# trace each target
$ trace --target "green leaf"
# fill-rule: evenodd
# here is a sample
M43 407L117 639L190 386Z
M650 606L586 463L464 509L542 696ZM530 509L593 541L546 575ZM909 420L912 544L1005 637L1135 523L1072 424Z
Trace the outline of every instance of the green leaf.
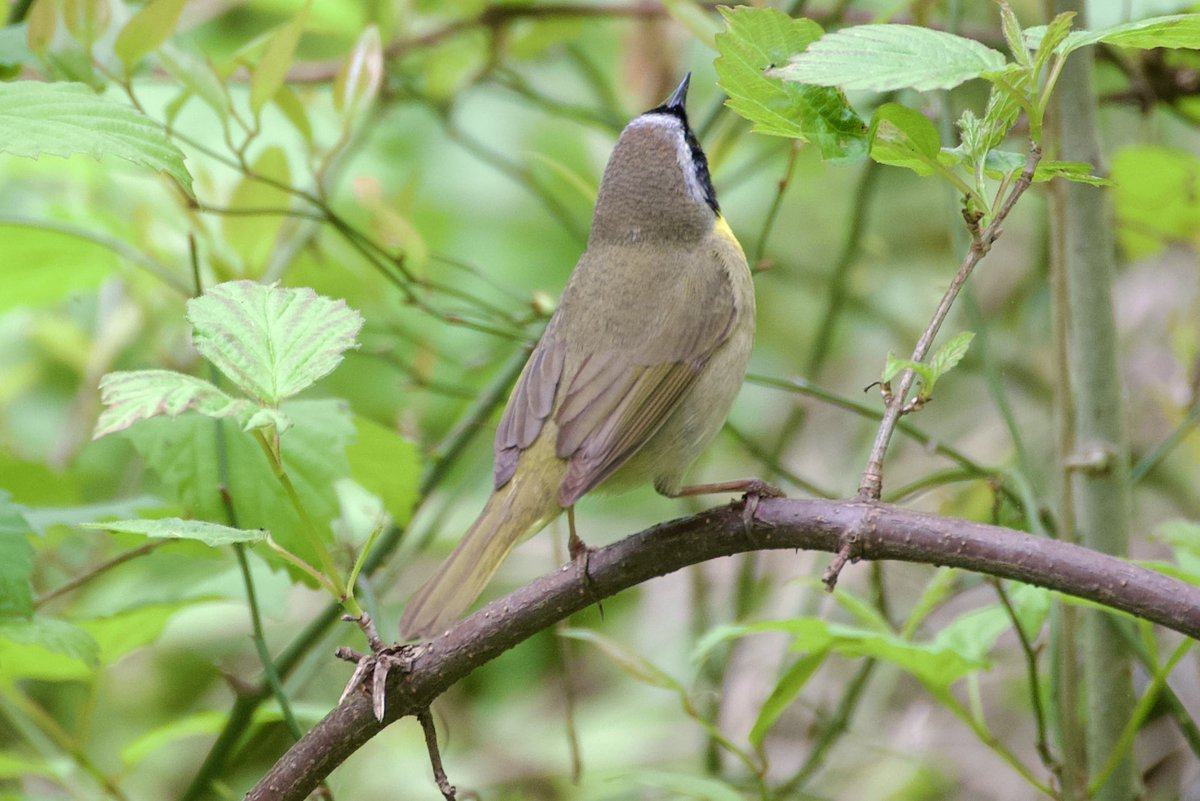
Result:
M200 416L183 416L174 420L159 418L143 422L125 432L151 471L160 479L162 493L171 498L193 519L227 520L216 468L218 459L216 427L221 424ZM333 520L339 513L334 484L351 473L344 451L356 433L346 403L333 400L297 400L284 403L282 409L294 425L280 441L284 466L311 517L320 524ZM226 488L241 529L267 529L282 546L315 565L318 556L309 544L297 514L252 435L224 425L221 435L228 475ZM317 534L331 542L331 532L323 525ZM275 565L282 564L271 553L263 555Z
M85 523L80 526L86 529L105 530L122 533L146 535L151 538L166 539L185 539L198 541L213 547L217 547L237 543L252 543L265 541L266 531L239 529L198 520L185 520L178 518L149 519L142 519Z
M33 777L41 777L53 780L56 775L54 768L43 759L11 752L0 752L0 780L26 780ZM13 795L10 801L26 801L28 796L17 796ZM0 795L0 799L10 799L4 795Z
M1022 34L1019 22L1007 2L1001 2L1000 7L1002 27L1005 38L1012 54L1018 63L1024 66L1033 66L1029 51L1023 40Z
M597 648L624 673L635 680L647 685L673 691L686 696L686 691L676 680L627 646L592 630L568 628L559 632L560 636L592 644Z
M75 621L79 628L88 633L98 645L98 657L101 664L112 664L125 655L158 639L170 619L178 612L194 604L198 599L191 599L186 601L156 604L148 604L125 610L109 616Z
M146 55L161 46L172 34L177 24L186 0L149 0L129 21L118 34L113 47L115 53L125 66L127 72Z
M190 195L192 191L192 180L183 163L183 154L166 136L161 127L131 107L97 95L85 85L73 83L45 83L31 80L0 84L0 151L35 159L43 155L66 157L76 154L86 154L98 159L110 155L168 174Z
M966 354L975 335L973 332L965 331L957 334L941 346L928 361L935 381L956 366Z
M33 550L28 538L32 531L29 525L13 503L8 492L0 489L0 617L16 616L29 617L33 611L32 589L30 581L33 569Z
M1060 54L1065 55L1083 47L1099 43L1142 49L1166 48L1200 49L1200 14L1180 14L1144 19L1093 31L1077 31L1070 33L1056 49Z
M1134 260L1153 255L1168 243L1200 243L1200 160L1191 152L1154 145L1140 145L1121 150L1113 157L1111 175L1114 185L1113 196L1118 228L1118 240L1129 259Z
M912 370L921 379L923 383L928 384L936 379L932 370L928 364L907 359L902 359L889 352L886 358L885 365L880 380L885 383L889 382L904 370Z
M1046 182L1059 177L1069 181L1098 186L1112 185L1113 181L1093 174L1093 166L1085 162L1071 162L1051 160L1043 160L1037 165L1034 175L1034 183ZM998 150L989 150L984 162L985 175L997 179L1012 177L1021 172L1026 166L1028 156L1010 151Z
M409 522L418 496L421 466L421 454L417 445L394 431L356 414L353 421L356 434L354 441L345 450L350 466L350 478L382 501L388 513L397 525L404 526Z
M293 61L296 49L306 24L309 7L307 2L299 12L288 22L278 28L269 38L264 52L251 74L250 103L256 118L268 102L272 100L283 85Z
M187 50L166 44L159 48L158 60L171 76L217 113L223 123L229 117L230 101L224 85L208 60Z
M769 730L800 693L809 679L823 663L828 652L823 649L803 656L782 675L768 698L764 703L748 736L750 743L760 750Z
M285 218L281 215L247 213L222 216L220 225L227 244L241 259L240 276L253 279L262 276L266 270L272 253L277 250L279 234L283 227ZM290 209L292 196L276 186L248 175L238 181L227 204L231 210L250 212L256 209ZM263 149L252 164L252 176L263 176L283 186L291 185L290 166L285 151L280 146L270 146ZM279 93L279 98L290 94L285 90Z
M26 18L27 26L27 44L30 51L39 55L45 53L55 36L58 16L57 11L57 5L54 0L35 0L29 10Z
M662 0L662 5L669 15L680 25L706 46L711 49L716 49L715 37L721 30L721 26L710 13L710 8L702 6L694 0Z
M138 421L164 415L174 417L188 410L194 410L208 417L236 419L242 426L258 408L247 400L233 398L203 379L167 370L140 370L109 373L102 378L100 384L100 400L105 407L99 415L93 433L93 440L126 429Z
M783 632L793 637L792 649L809 654L827 650L848 657L870 657L894 664L911 674L935 694L944 694L952 683L963 677L987 666L985 662L963 656L944 643L921 644L908 641L894 634L863 629L832 623L816 618L798 618L781 621L766 621L752 624L717 627L702 638L696 649L696 653L705 653L724 640L735 639L759 633Z
M941 629L933 640L935 646L953 651L969 661L978 663L983 662L992 651L1000 636L1011 628L1012 622L1007 612L1000 603L963 613ZM1050 591L1027 585L1011 585L1009 595L1017 620L1026 636L1031 639L1035 639L1049 613L1051 595Z
M824 86L838 86L847 90L887 91L910 88L920 91L947 89L1004 67L1006 60L1002 54L975 41L944 32L910 25L876 24L850 27L827 34L809 46L806 51L793 57L790 64L768 72L789 81Z
M638 770L628 775L628 779L638 784L655 788L666 792L647 796L640 794L631 794L630 797L644 797L677 799L681 798L698 799L702 801L745 801L745 796L734 787L720 779L691 773L675 773L651 770Z
M36 617L28 619L0 619L0 686L8 686L16 679L38 679L48 681L63 681L86 679L97 664L98 646L88 633L66 621Z
M782 63L817 39L823 33L817 24L808 19L792 19L776 9L740 7L732 10L719 6L728 28L715 38L720 55L714 63L720 86L728 95L727 105L753 124L753 130L766 134L793 138L816 143L825 159L860 159L866 152L866 127L838 90L786 83L764 76L764 68Z
M1034 59L1034 68L1036 73L1040 73L1046 63L1070 32L1076 12L1064 12L1057 15L1048 25L1039 27L1036 34L1031 35L1031 30L1025 30L1024 36L1029 46L1036 48Z
M1200 574L1200 524L1185 519L1176 519L1161 523L1154 531L1154 539L1165 543L1171 548L1178 566L1186 572L1193 574Z
M934 125L921 113L896 103L885 103L873 113L869 136L871 158L879 163L904 167L924 176L934 173L939 167L940 140Z
M197 349L248 395L267 405L275 406L282 400L298 393L336 368L345 350L356 347L355 339L363 323L362 317L342 301L319 296L310 289L296 289L267 286L248 281L236 281L218 285L188 303L188 318L194 328L193 338Z
M166 723L147 732L126 745L122 748L120 754L122 762L128 767L135 765L157 750L182 738L205 735L215 735L220 732L228 716L226 712L218 710L207 710L177 718L173 717Z

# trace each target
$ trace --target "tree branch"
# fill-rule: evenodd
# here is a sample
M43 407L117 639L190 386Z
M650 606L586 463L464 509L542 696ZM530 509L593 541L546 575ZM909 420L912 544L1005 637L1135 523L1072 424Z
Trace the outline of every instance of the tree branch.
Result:
M883 504L848 501L761 499L750 526L745 523L741 504L715 508L691 517L661 524L591 553L587 585L576 570L565 567L493 602L433 640L410 648L408 671L392 669L387 686L387 709L382 723L376 720L369 695L351 694L287 752L246 796L246 801L301 801L331 771L389 723L424 709L439 695L478 666L597 600L691 564L746 551L766 549L804 549L836 552L846 538L854 537L853 557L873 560L886 559L952 566L1037 585L1099 603L1160 624L1195 638L1200 638L1200 588L1081 547L1004 528L919 513Z

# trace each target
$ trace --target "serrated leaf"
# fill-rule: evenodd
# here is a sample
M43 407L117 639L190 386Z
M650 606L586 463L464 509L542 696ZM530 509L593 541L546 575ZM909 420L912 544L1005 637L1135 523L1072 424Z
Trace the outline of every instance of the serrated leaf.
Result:
M224 520L227 513L217 479L218 438L214 422L200 416L184 416L174 420L148 419L123 434L133 443L149 469L158 476L163 493L196 519ZM339 512L334 486L337 480L350 475L345 446L354 439L355 431L347 404L333 400L291 400L281 406L294 425L280 441L284 467L313 520L332 521ZM266 529L286 549L315 565L318 557L309 542L303 525L253 436L226 425L221 436L228 476L225 488L242 529ZM331 542L329 529L321 528L317 534ZM281 564L270 552L263 556L277 566ZM312 580L292 571L293 578L306 581Z
M1039 73L1056 49L1070 32L1076 13L1072 11L1060 13L1046 26L1039 26L1036 30L1030 29L1026 30L1023 35L1028 45L1036 49L1033 61L1035 72Z
M186 0L149 0L129 21L118 34L113 47L115 54L121 59L127 71L149 53L161 46L172 34L177 24Z
M819 667L823 664L828 652L823 650L804 655L785 672L777 682L770 695L760 709L755 722L748 736L750 743L756 748L761 748L766 735L781 715L792 703Z
M283 85L294 58L295 52L306 23L309 7L307 2L291 20L278 28L270 37L262 56L251 73L250 105L256 117L268 102L272 100Z
M960 362L967 352L971 342L975 336L973 332L965 331L954 336L940 347L928 362L935 380L949 371Z
M1001 2L1000 7L1002 27L1005 38L1010 50L1016 61L1023 65L1028 66L1032 64L1029 51L1023 40L1021 29L1018 20L1007 2Z
M188 410L194 410L206 416L216 418L232 418L244 424L256 407L248 401L231 397L207 381L191 376L167 370L143 370L139 371L120 371L105 375L100 382L100 401L105 406L97 419L92 438L96 439L128 428L136 422L158 416L174 417Z
M889 352L885 361L885 366L880 379L884 383L889 382L904 370L911 370L927 384L934 380L934 373L928 364L907 359L902 359Z
M33 550L28 538L32 530L11 499L8 492L0 489L0 617L16 616L29 617L33 611L33 601L30 581L33 569Z
M921 113L896 103L885 103L873 113L869 136L871 158L879 163L907 168L924 177L937 171L941 143L937 132L932 123Z
M78 627L61 620L36 616L30 619L0 618L0 687L19 679L37 679L47 681L63 681L84 679L91 675L97 663L98 647L90 635Z
M267 405L275 406L282 400L298 393L335 369L348 349L357 347L355 340L364 319L343 301L326 298L306 288L296 289L262 285L249 281L236 281L218 285L188 302L187 316L194 328L193 337L197 350L248 395Z
M178 518L164 518L151 520L143 519L100 522L82 524L81 528L142 535L158 539L185 539L198 541L213 548L236 543L252 543L264 541L266 537L266 531L239 529L199 520L185 520Z
M1077 31L1070 33L1056 49L1058 53L1065 55L1086 46L1102 43L1118 46L1142 49L1165 48L1200 49L1200 14L1179 14L1149 18L1092 31Z
M719 84L729 97L727 105L752 123L755 132L810 141L819 147L824 158L851 160L861 158L866 152L866 126L837 90L825 87L801 86L766 77L763 73L764 68L782 63L820 37L823 31L816 23L806 19L792 19L776 9L740 7L732 10L720 6L728 30L717 35L716 42L720 55L714 63Z
M789 81L826 86L838 86L847 90L887 91L910 88L920 91L947 89L1004 67L1006 60L1002 54L975 41L944 32L916 26L891 24L875 24L849 27L826 35L809 46L806 51L793 57L789 65L775 69L770 73Z
M183 154L166 136L162 128L130 106L99 96L82 83L19 81L0 84L0 151L31 158L47 155L66 157L76 154L87 154L99 160L105 156L116 156L146 168L167 173L190 195L192 191L192 179L183 162Z

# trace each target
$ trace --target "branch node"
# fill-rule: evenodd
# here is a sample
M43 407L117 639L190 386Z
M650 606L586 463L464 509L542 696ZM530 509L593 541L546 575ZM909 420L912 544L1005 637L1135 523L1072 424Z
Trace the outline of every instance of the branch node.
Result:
M373 710L376 720L382 723L386 712L386 685L389 672L395 667L407 671L417 655L414 646L406 644L396 644L389 646L382 646L373 654L361 654L347 647L339 647L335 652L336 657L343 660L356 663L356 667L339 700L340 704L356 690L367 688L369 682Z

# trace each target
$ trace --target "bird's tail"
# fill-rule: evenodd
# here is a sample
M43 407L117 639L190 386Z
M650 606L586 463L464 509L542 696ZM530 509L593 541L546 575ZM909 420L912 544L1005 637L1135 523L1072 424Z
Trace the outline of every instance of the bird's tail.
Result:
M459 617L480 595L512 548L523 539L539 531L563 510L557 502L557 483L552 470L540 471L541 475L523 475L521 470L503 487L492 495L480 515L448 558L437 571L408 601L400 622L401 638L428 638L439 633Z

